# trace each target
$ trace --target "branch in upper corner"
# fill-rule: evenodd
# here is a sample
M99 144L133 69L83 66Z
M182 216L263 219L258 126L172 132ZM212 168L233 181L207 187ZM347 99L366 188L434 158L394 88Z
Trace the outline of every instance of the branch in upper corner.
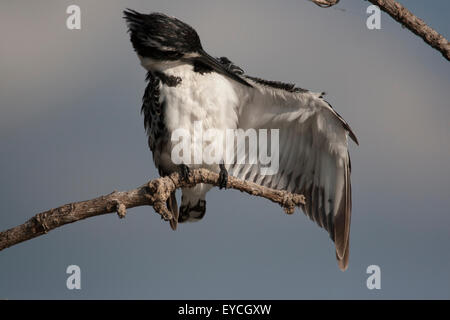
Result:
M427 25L424 21L416 16L395 0L367 0L371 3L378 6L381 10L387 13L395 20L424 40L428 45L437 50L450 62L450 44L448 40L432 28ZM321 7L325 8L330 7L338 3L340 0L309 0Z
M64 225L95 216L116 212L120 218L125 217L126 209L140 206L151 205L162 218L167 221L173 218L165 203L172 192L178 189L186 187L192 187L200 183L204 183L219 186L219 175L206 169L192 170L188 180L181 179L178 173L173 173L172 175L155 179L140 187L132 190L121 192L114 191L113 193L95 198L90 200L67 204L38 214L33 217L23 224L0 233L0 251L11 246L47 233L51 230ZM293 194L286 191L272 189L250 182L242 180L229 176L227 188L239 190L248 194L265 198L279 204L288 215L294 212L295 207L305 204L305 196L297 194Z
M448 40L432 28L427 25L424 21L417 17L399 3L393 0L368 0L373 4L379 6L381 10L382 10L389 14L395 20L420 37L428 44L440 52L446 59L450 61L450 44Z

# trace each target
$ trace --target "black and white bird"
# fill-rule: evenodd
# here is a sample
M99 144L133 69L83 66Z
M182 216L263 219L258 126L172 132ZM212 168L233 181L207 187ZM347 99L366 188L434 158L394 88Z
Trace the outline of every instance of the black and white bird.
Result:
M159 13L143 14L127 9L124 14L133 47L139 57L141 64L148 72L147 78L148 84L143 97L142 111L148 136L149 146L160 175L167 175L178 170L187 175L192 168L204 167L221 174L222 185L226 186L228 174L272 188L285 190L305 195L307 203L302 208L306 215L327 231L334 242L338 264L343 271L347 268L349 256L349 239L351 215L351 188L350 175L351 167L348 149L348 137L358 144L357 139L347 123L323 98L322 94L295 87L295 85L248 76L227 58L214 58L204 51L197 32L187 24L173 17ZM171 134L180 127L192 132L194 121L201 121L203 129L279 129L279 171L271 175L261 174L260 164L227 164L223 163L209 164L175 164L171 159L172 143ZM174 217L170 224L174 230L178 222L195 221L202 219L206 209L205 195L212 186L201 184L191 188L183 188L180 209L173 193L167 204ZM204 142L192 140L190 147L194 149Z

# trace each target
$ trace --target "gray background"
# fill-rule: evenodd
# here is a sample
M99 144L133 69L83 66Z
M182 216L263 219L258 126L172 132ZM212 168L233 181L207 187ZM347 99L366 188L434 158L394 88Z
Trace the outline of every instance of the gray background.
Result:
M333 245L326 234L301 213L287 216L274 204L233 191L214 190L208 194L208 212L201 223L183 225L175 233L148 207L132 209L122 221L115 215L101 216L62 227L46 235L0 252L0 298L60 298L67 299L90 298L275 298L292 299L315 298L450 298L450 147L450 80L449 63L438 53L383 13L381 31L371 31L365 28L367 1L343 0L336 8L322 9L304 0L276 1L2 1L0 5L0 230L22 223L35 213L69 202L83 200L113 191L133 188L156 176L139 112L145 74L131 48L121 11L127 7L146 12L158 11L179 17L197 29L209 54L228 56L252 75L293 82L308 89L328 92L328 99L352 126L360 140L360 147L350 144L353 167L353 208L350 266L345 273L340 272L335 261ZM450 1L402 0L406 6L446 36L450 37ZM82 30L66 30L66 7L74 2L82 8ZM380 265L382 272L382 289L369 291L366 287L366 267L372 264ZM82 290L66 290L66 266L78 264L82 272Z

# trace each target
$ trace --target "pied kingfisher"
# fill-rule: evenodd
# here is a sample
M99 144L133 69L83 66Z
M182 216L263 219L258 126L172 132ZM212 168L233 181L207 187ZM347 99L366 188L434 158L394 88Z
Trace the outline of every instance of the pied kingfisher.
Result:
M323 98L323 94L311 92L291 84L265 80L247 75L227 58L214 58L204 51L197 33L193 28L178 19L160 13L142 14L129 9L124 12L132 45L143 67L148 71L142 109L149 146L160 175L167 175L179 169L185 178L190 169L204 167L219 173L222 187L226 186L228 174L272 188L303 194L306 198L306 204L302 208L306 215L327 231L335 244L336 256L340 269L344 271L348 267L351 212L351 188L350 177L351 165L348 150L348 136L357 143L357 139L347 123ZM226 164L222 162L215 164L175 164L171 159L172 144L171 135L177 128L184 128L192 133L195 121L201 121L203 129L279 129L279 171L271 175L260 174L260 164ZM204 217L206 206L205 195L212 186L200 184L194 187L182 189L181 205L179 210L174 192L169 199L167 205L174 217L170 222L172 229L176 229L178 222L197 221ZM190 148L196 149L204 141L191 141Z

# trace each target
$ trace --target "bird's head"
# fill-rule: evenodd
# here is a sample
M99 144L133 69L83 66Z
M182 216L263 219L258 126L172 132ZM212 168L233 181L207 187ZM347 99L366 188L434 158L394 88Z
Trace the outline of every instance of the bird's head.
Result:
M199 63L213 70L245 85L249 85L246 81L230 70L203 50L198 34L192 27L178 19L160 13L142 14L128 8L124 13L124 18L127 24L131 42L143 65L146 69L152 71L163 65L170 65L171 62L180 63L188 63L192 64Z
M124 16L129 30L131 41L135 50L140 56L151 58L155 60L178 60L189 54L194 54L202 49L199 37L196 31L191 27L185 23L173 17L160 13L142 14L132 10L126 10Z

